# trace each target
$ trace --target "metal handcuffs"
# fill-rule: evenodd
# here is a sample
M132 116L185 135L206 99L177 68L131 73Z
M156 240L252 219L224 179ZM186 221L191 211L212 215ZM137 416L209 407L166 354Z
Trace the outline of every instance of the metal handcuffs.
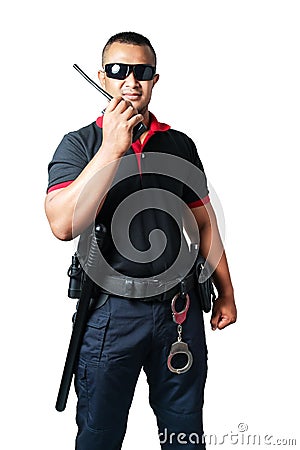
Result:
M190 304L190 299L188 294L185 294L186 303L183 309L179 313L176 309L176 300L181 296L180 292L173 297L171 305L173 320L177 325L178 337L176 342L171 345L171 349L167 361L167 365L170 371L177 374L181 374L188 371L192 365L193 361L193 357L188 347L188 344L182 341L182 324L185 320ZM186 355L187 359L187 363L183 367L177 368L173 367L172 362L173 357L178 354L182 354Z

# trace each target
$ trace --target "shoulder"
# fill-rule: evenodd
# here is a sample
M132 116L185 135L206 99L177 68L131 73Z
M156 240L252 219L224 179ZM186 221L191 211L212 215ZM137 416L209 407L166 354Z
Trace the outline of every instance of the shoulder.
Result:
M193 141L188 135L181 131L171 128L169 130L165 132L172 144L174 150L180 154L180 156L193 161L197 153L197 150L195 145Z
M71 131L66 134L65 137L73 138L74 139L81 140L83 143L99 139L102 135L102 130L101 128L97 126L96 122L94 122L74 131Z
M170 130L165 131L174 137L173 138L181 140L189 141L191 140L188 135L183 132L173 128L168 129Z
M61 145L62 149L68 151L78 152L85 155L88 161L92 158L100 147L102 140L102 129L96 125L96 121L77 130L71 131L66 134L63 138Z

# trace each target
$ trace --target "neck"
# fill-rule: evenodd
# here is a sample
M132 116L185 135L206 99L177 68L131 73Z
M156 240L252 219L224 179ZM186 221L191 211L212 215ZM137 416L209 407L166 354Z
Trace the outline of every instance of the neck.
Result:
M150 122L150 116L149 111L146 107L144 110L139 111L139 113L143 115L144 119L143 122L148 129Z

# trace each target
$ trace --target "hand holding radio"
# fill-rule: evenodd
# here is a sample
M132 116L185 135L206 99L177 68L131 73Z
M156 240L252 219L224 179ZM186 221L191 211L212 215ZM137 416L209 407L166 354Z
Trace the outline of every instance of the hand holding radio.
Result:
M127 100L125 100L121 97L115 97L110 102L105 111L103 119L103 145L105 149L106 145L111 151L115 152L117 156L122 156L130 147L133 141L133 135L135 127L141 123L143 119L143 115L138 113L137 109Z

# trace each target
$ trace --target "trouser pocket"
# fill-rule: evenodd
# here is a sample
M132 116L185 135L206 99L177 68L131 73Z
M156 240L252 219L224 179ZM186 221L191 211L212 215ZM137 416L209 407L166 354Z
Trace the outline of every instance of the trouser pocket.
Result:
M85 363L94 365L105 364L106 358L102 356L106 332L109 322L110 314L104 311L100 309L94 311L87 322L86 329L84 334L79 356L79 360Z

